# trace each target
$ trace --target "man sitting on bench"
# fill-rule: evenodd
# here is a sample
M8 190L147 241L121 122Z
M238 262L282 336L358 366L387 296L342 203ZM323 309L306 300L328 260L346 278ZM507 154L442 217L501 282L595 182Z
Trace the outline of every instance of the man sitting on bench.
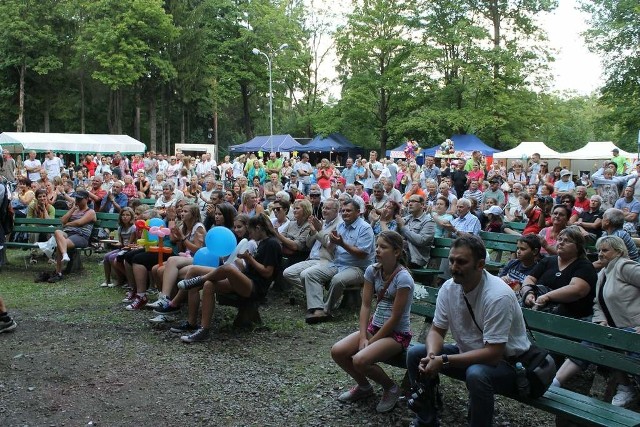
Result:
M63 229L54 232L57 247L56 256L56 274L49 279L47 282L54 283L62 279L62 263L70 261L68 251L75 248L79 249L89 246L90 237L92 232L93 226L96 220L96 215L94 210L88 207L88 203L89 193L84 190L78 190L75 194L75 206L68 211L61 219Z
M440 373L465 381L469 394L469 426L492 426L494 407L494 394L515 394L517 390L515 369L507 360L525 353L530 346L521 309L514 293L503 281L484 270L486 249L480 237L465 233L453 242L449 257L449 262L452 278L444 283L437 296L434 320L426 340L426 345L416 345L409 349L407 357L407 367L410 380L414 388L420 381L420 376L434 377ZM433 414L421 411L413 424L419 426ZM456 344L445 344L444 339L449 329Z
M374 262L375 252L374 234L371 226L360 217L360 204L352 199L343 204L341 210L343 223L337 226L330 236L330 241L335 247L335 257L331 263L317 265L304 270L301 274L301 280L305 287L307 302L309 313L306 317L306 323L313 324L331 320L331 312L348 286L356 284L360 285L364 284L364 269ZM323 300L324 285L329 283L329 293L326 304Z

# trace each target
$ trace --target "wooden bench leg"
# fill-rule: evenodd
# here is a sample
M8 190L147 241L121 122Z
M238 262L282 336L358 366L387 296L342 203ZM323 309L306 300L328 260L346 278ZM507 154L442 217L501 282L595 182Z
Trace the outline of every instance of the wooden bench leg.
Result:
M251 328L256 325L261 325L262 321L259 312L259 305L256 301L256 303L251 303L243 304L238 307L238 312L235 319L233 324L235 328L240 328L242 329Z
M358 310L361 305L361 289L359 288L357 289L346 289L344 290L341 302L339 308L343 308L352 310L354 309Z
M83 270L83 267L81 254L81 250L74 249L68 254L71 260L67 264L63 273L66 275L72 273L78 272Z

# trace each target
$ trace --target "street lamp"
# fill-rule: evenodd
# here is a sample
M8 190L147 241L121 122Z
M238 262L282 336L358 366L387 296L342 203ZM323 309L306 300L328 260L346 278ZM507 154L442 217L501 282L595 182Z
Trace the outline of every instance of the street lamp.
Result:
M289 44L283 43L278 49L271 51L270 55L256 48L252 48L252 53L256 55L263 55L267 60L268 65L269 83L269 100L270 122L270 137L271 147L270 152L273 152L273 142L272 138L273 134L273 104L272 81L272 59L275 54L280 51L287 48Z

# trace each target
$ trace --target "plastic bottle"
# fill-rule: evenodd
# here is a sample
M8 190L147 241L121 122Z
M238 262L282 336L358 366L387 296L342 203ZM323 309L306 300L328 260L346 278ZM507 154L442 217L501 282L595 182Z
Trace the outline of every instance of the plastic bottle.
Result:
M516 374L516 382L518 390L518 393L521 398L529 397L530 388L529 379L528 381L526 370L521 362L517 362L515 366Z

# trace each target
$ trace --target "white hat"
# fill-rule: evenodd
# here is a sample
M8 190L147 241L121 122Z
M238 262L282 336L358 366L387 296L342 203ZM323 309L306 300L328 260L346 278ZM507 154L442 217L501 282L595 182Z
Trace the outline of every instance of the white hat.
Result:
M503 210L498 206L494 206L496 205L492 206L488 209L482 212L486 215L492 214L497 216L501 216L503 214Z
M568 175L572 175L571 171L570 171L566 169L562 169L560 173L561 178L562 177Z

